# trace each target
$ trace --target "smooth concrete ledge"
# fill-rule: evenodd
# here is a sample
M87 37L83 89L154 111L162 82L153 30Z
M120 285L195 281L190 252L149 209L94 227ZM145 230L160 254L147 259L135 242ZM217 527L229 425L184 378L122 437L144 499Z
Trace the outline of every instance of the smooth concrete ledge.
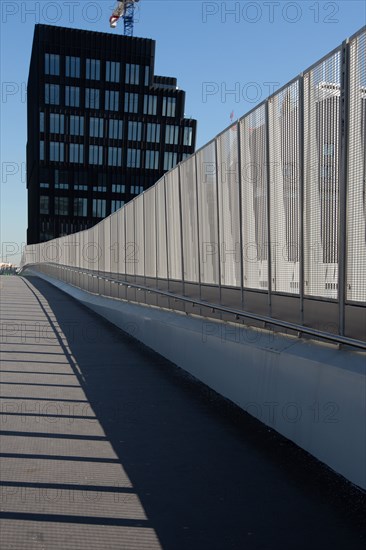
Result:
M359 487L366 489L366 353L340 349L335 346L278 334L234 324L215 321L94 295L35 271L28 270L28 273L41 277L75 298L178 366L187 371L210 387L302 448Z

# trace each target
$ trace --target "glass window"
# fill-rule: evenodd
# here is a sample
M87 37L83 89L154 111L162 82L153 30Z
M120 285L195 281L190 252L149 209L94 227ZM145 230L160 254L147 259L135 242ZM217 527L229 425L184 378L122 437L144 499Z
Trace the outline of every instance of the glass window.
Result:
M66 86L65 89L65 105L68 106L75 107L79 107L80 105L80 87Z
M143 109L144 114L152 115L156 115L157 113L157 96L151 95L145 95L144 98L144 111Z
M59 105L60 103L60 86L57 84L50 84L46 83L45 86L45 103L48 104Z
M57 169L55 171L55 188L58 189L62 189L64 190L69 188L68 181L68 172L64 171L61 171Z
M123 129L123 124L122 120L116 120L110 119L109 124L109 138L112 139L122 139Z
M92 213L93 217L102 218L106 217L106 200L104 199L93 199L93 211Z
M86 62L86 79L95 80L100 80L100 60L91 59L87 59Z
M94 89L86 88L85 93L85 108L95 109L99 109L100 103L100 90L98 89Z
M77 197L75 198L74 199L74 216L88 217L87 216L87 214L88 198Z
M42 196L41 194L40 199L40 214L49 214L49 196Z
M60 134L64 134L64 116L65 115L61 114L50 113L50 133Z
M118 91L114 91L106 90L105 95L105 108L106 110L117 111L119 110L119 93Z
M120 80L120 62L116 62L108 61L106 63L106 81L111 82L117 82L117 84Z
M128 147L127 154L127 167L132 168L140 168L141 155L141 151L139 149L129 148Z
M182 153L181 158L182 156L182 161L183 161L190 157L192 155L189 153Z
M101 118L90 117L90 137L103 138L103 133L104 120Z
M166 126L165 143L168 144L176 145L178 144L179 130L179 126L169 125Z
M175 152L165 152L164 155L164 170L169 170L176 166L177 162L177 153Z
M150 84L150 68L151 67L147 66L145 68L145 73L144 84L145 86L149 86Z
M122 148L114 147L109 147L108 150L108 165L111 166L121 166L122 164Z
M120 200L112 200L111 203L111 213L113 213L119 209L123 206L124 206L125 202L126 201Z
M125 185L123 184L113 184L112 187L112 192L115 193L125 193Z
M125 83L127 84L138 85L139 83L139 65L133 64L128 64L127 62L126 67L126 74Z
M130 193L134 195L137 195L143 192L144 189L143 186L135 185L131 185L130 189Z
M89 164L98 165L102 165L103 161L103 148L102 146L90 145L89 148Z
M49 160L51 161L60 162L64 162L64 143L50 141L50 155Z
M57 197L56 195L55 200L55 214L58 215L63 215L67 216L68 214L68 205L69 201L68 197Z
M80 78L80 57L78 57L66 56L66 75L67 77Z
M40 188L49 188L49 183L41 182L39 185Z
M125 95L125 112L134 113L138 113L138 94L134 93L130 93L126 92Z
M40 132L42 132L42 134L45 130L45 117L44 112L40 112Z
M83 144L79 144L71 143L69 147L69 162L72 163L83 163Z
M192 146L193 132L193 128L191 127L186 127L184 128L183 145L186 146Z
M45 74L50 75L54 75L59 76L60 74L60 56L56 54L53 54L45 53Z
M142 123L140 122L134 122L130 121L128 125L128 140L135 141L141 141L142 133Z
M70 135L84 136L84 118L83 116L71 115L70 118L70 127L69 131Z
M154 123L148 123L147 126L147 133L146 140L147 142L158 143L160 140L160 124Z
M171 117L175 117L176 115L176 98L172 97L163 97L163 104L162 115L164 116Z
M153 169L157 170L158 169L159 161L159 151L150 150L146 150L145 157L145 168L148 169Z
M43 161L45 160L45 155L44 142L42 139L40 142L40 160Z

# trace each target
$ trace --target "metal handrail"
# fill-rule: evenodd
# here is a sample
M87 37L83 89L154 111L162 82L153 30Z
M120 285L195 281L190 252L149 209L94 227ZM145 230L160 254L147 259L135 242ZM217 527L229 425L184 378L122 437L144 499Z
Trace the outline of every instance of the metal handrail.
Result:
M217 311L234 315L238 321L240 317L261 322L266 326L272 325L291 330L298 333L299 337L304 334L320 339L329 341L341 345L345 345L358 348L366 351L366 341L359 340L319 330L267 316L235 309L193 298L183 296L151 287L140 285L125 281L122 281L101 275L101 274L58 264L46 263L41 265L49 265L53 267L62 268L66 270L91 276L98 279L135 289L141 291L157 294L184 302L203 307L212 309L212 312ZM28 264L28 268L33 265L39 265L40 264ZM23 272L27 267L23 266Z

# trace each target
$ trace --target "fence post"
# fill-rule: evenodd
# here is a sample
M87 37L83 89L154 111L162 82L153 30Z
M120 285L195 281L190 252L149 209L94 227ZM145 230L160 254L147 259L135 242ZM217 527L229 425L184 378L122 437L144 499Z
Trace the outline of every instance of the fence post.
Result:
M220 235L220 230L219 199L219 174L218 151L218 137L215 140L215 156L216 178L216 189L217 211L217 224L218 246L218 265L219 301L220 305L222 302L222 295L221 272L221 258Z
M196 197L196 204L197 226L197 238L198 260L198 275L199 291L199 295L200 301L202 298L202 292L201 269L201 255L200 242L199 213L199 208L198 185L198 169L197 154L194 155L195 163Z
M243 254L244 250L243 235L243 223L242 200L242 174L241 151L240 123L238 120L237 125L237 136L238 158L238 164L239 176L238 180L239 192L239 227L240 257L240 267L241 273L240 277L241 295L241 309L244 310L244 261Z
M270 224L271 220L270 211L270 181L271 176L270 163L270 149L269 126L269 100L267 100L265 104L265 115L266 137L266 160L267 174L266 172L267 180L267 230L268 252L267 260L268 264L268 312L269 316L272 316L272 275L271 232Z
M181 168L180 163L177 168L178 174L178 181L179 203L179 209L180 231L181 259L182 287L182 291L183 297L185 294L185 272L184 274L185 267L184 260L183 237L183 225L182 206L182 202L181 179Z
M299 283L300 317L300 324L304 325L304 187L305 183L304 172L305 168L304 163L304 77L302 72L299 79L299 122L298 120L299 128L298 134L299 150L299 169L298 173L299 177L299 256Z

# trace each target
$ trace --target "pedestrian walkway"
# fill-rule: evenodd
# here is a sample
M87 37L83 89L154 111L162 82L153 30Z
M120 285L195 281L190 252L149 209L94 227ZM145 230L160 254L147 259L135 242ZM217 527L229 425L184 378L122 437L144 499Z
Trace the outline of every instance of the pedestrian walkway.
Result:
M1 311L1 407L0 411L1 511L0 550L105 550L150 550L159 548L173 550L332 549L363 549L366 539L361 495L296 447L228 403L180 370L49 284L37 278L14 277L0 277Z

